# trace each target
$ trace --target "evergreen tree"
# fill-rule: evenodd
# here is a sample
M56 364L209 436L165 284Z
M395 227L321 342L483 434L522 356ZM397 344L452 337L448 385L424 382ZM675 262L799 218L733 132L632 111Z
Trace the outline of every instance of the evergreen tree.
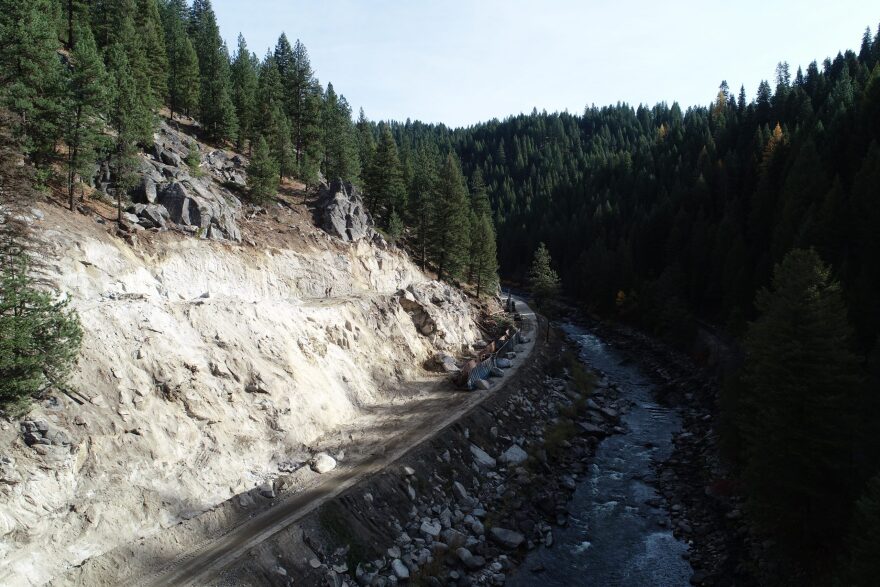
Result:
M248 167L248 185L251 197L257 203L266 203L276 194L278 186L278 164L271 156L269 145L261 135L257 141L255 150Z
M316 180L322 155L320 116L322 108L322 90L314 75L306 48L298 39L292 48L283 33L276 48L274 57L280 74L283 91L285 109L291 123L296 159L297 175L304 181L311 184Z
M292 131L290 123L280 106L276 106L272 113L271 120L272 126L270 150L274 159L278 163L279 180L283 180L284 177L290 177L296 173L296 160L293 148Z
M229 58L226 47L222 40L210 0L195 0L190 11L189 28L198 59L200 77L199 112L200 121L208 137L216 141L235 140L238 130L238 123L232 98Z
M139 47L146 66L145 72L151 93L150 108L156 108L165 102L168 91L168 84L169 66L163 27L157 0L137 0L134 16L134 27L140 40Z
M75 313L67 307L67 301L56 302L50 294L37 288L29 274L27 256L20 252L3 251L0 255L0 405L5 409L26 407L27 401L52 385L58 386L63 384L76 360L82 337L79 321Z
M163 7L162 13L168 61L168 103L172 121L176 113L193 114L198 110L200 87L198 58L192 43L186 32L187 11L185 0L169 0Z
M494 291L498 285L498 265L497 260L496 237L490 216L484 213L471 228L471 259L473 266L472 282L476 285L476 294L479 298L481 293Z
M375 153L376 145L375 139L370 121L366 117L362 107L359 112L359 116L355 126L357 137L357 146L361 172L363 180L365 181L365 176L372 165L373 157Z
M16 135L22 142L26 152L40 156L50 155L61 132L59 127L61 110L62 70L56 51L58 45L51 20L52 10L49 0L36 0L25 2L17 0L0 0L0 88L0 100L17 116Z
M532 291L533 296L540 306L553 298L559 293L560 287L560 281L558 276L551 266L551 255L542 241L535 252L529 273L529 285Z
M122 223L122 195L137 185L138 179L138 143L146 144L151 141L153 113L146 108L142 101L123 46L117 43L107 50L107 61L109 77L111 83L109 121L115 132L111 157L111 167L116 178L117 214L117 222Z
M322 118L322 133L324 145L324 154L322 164L322 172L329 181L338 178L348 181L356 180L360 173L360 165L356 142L355 129L351 119L351 109L344 96L337 96L332 85L328 84L325 96Z
M856 357L848 349L852 337L839 285L831 280L829 270L813 250L792 250L775 269L771 289L760 290L756 303L761 316L749 326L746 341L746 359L740 424L747 455L745 474L750 485L754 509L764 523L783 539L783 547L791 549L813 546L831 535L839 535L846 516L844 495L851 468L852 439L840 431L851 431L854 424L852 410L858 364Z
M432 209L430 238L428 244L431 258L437 267L439 281L445 277L459 278L467 263L470 243L469 236L469 205L467 191L458 159L450 153L440 171L437 185L436 202ZM379 158L379 149L377 149L377 161Z
M253 135L257 105L257 79L258 64L255 56L251 54L243 36L239 33L237 50L231 68L232 99L235 107L236 114L239 124L239 130L236 145L239 150L243 150L246 141L251 139Z
M853 525L850 536L851 550L848 557L849 561L841 579L841 584L851 585L855 587L868 587L876 584L880 571L880 473L868 482L866 489L856 504L853 520Z
M430 239L433 214L433 208L437 201L436 191L438 185L437 162L439 155L427 146L422 146L417 152L413 175L409 188L409 193L407 213L407 222L413 229L414 242L413 243L420 266L425 270L428 256L428 246Z
M384 124L380 124L380 138L371 167L367 175L365 185L366 205L371 213L382 225L387 227L387 223L391 210L404 210L406 203L406 194L396 143L389 127Z
M67 180L68 202L70 210L74 210L74 195L77 177L89 172L96 158L96 152L101 143L103 123L98 117L105 105L106 98L107 76L90 31L86 28L77 31L76 42L71 57L71 66L65 77L65 88L63 102L63 134L67 149Z

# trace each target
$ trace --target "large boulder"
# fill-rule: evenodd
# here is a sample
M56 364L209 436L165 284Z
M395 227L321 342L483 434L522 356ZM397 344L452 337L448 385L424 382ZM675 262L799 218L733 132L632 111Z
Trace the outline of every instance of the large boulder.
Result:
M327 232L332 235L337 236L346 242L355 242L365 238L372 239L376 234L373 228L373 221L366 209L358 189L350 183L336 180L322 190L319 199L318 213L321 226Z
M159 194L158 200L167 210L173 222L199 230L202 238L241 240L241 235L235 217L240 207L240 202L233 196L219 192L207 181L189 177L188 180L172 182L163 188Z

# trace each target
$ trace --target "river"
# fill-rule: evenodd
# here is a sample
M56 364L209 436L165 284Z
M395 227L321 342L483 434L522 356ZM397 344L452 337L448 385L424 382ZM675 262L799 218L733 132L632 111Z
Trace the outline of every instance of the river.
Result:
M571 517L567 527L554 530L555 543L549 548L542 546L529 554L517 573L511 577L506 585L519 586L646 586L659 587L688 585L693 571L685 558L689 546L672 535L669 513L661 506L662 500L649 482L654 475L652 463L668 458L672 450L672 435L681 428L680 418L674 411L658 404L652 396L652 384L636 364L584 328L566 323L563 330L580 347L580 359L589 367L603 371L610 383L620 387L621 397L635 403L621 420L627 432L606 438L599 446L588 471L581 477L569 507Z

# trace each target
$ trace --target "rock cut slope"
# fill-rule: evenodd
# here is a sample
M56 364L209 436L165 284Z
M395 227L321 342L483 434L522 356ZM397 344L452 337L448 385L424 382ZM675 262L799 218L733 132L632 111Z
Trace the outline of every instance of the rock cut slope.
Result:
M480 337L472 308L460 291L429 279L400 251L377 238L332 238L314 227L301 207L279 206L249 216L237 200L228 202L220 229L207 241L175 232L141 232L135 249L89 216L72 215L47 204L32 212L31 225L46 248L46 278L68 298L81 317L84 333L82 353L67 394L57 394L39 402L21 422L0 423L0 583L8 585L43 584L86 560L190 518L309 460L312 445L378 403L407 400L405 381L427 376L420 366L437 351L458 352ZM221 188L217 179L209 179L201 199ZM163 167L172 178L179 162L169 155ZM227 238L241 228L241 245ZM233 231L226 213L235 213Z

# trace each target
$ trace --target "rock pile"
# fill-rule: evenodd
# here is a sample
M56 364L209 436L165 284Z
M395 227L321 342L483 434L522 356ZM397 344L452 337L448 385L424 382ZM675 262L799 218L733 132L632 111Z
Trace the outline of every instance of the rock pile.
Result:
M205 238L241 241L241 235L236 220L241 207L240 201L217 182L226 182L242 186L246 184L245 159L238 155L231 156L223 151L213 150L204 157L204 164L210 175L189 167L185 161L190 155L190 149L200 149L197 143L191 142L181 133L163 122L154 138L154 144L142 161L140 170L143 175L139 184L130 194L135 204L128 208L126 219L133 228L163 230L174 224L184 231Z

